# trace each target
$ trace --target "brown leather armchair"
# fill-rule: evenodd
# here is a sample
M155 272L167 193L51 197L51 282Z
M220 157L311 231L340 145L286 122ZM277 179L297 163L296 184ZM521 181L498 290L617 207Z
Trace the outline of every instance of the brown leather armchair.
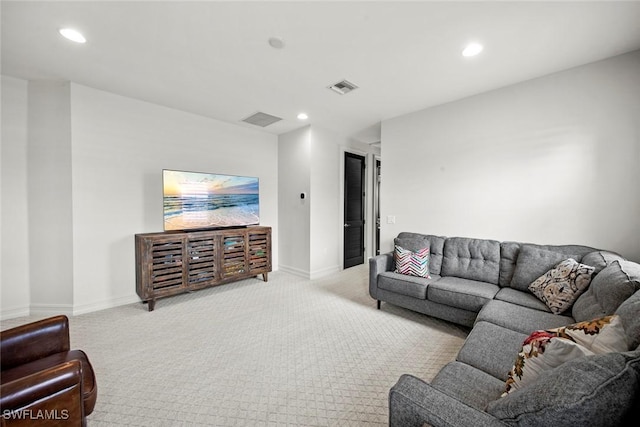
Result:
M35 425L39 426L86 425L85 417L93 411L97 396L97 384L93 369L86 354L80 350L70 350L69 323L67 316L56 316L0 332L0 404L2 425L21 426Z

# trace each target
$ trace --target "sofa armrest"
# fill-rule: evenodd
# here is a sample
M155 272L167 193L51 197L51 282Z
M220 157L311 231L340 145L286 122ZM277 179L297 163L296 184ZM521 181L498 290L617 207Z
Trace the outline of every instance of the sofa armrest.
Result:
M434 388L429 384L413 376L405 374L401 376L397 383L391 389L389 395L389 427L422 427L425 423L435 427L446 426L454 427L467 426L487 426L505 426L502 422L484 411L480 411L467 405L462 402L443 393Z
M0 385L0 401L2 425L35 425L29 421L36 423L48 421L54 425L84 425L84 413L82 397L82 380L81 365L79 361L75 360L57 365L53 367Z
M382 254L376 256L369 259L369 292L372 298L377 299L377 277L379 273L387 271L391 271L393 268L393 252Z
M13 328L0 333L0 359L1 369L4 370L52 355L70 350L69 321L66 316L60 315Z

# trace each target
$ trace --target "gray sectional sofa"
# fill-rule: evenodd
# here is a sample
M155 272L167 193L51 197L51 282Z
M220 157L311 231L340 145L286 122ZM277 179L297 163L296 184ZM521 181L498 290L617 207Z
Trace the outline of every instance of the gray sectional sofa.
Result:
M640 265L629 261L614 253L577 245L556 246L406 233L400 233L395 240L396 244L412 251L430 247L429 279L396 273L392 252L370 259L370 295L379 302L383 301L472 328L455 361L446 365L430 383L410 375L403 375L389 393L390 426L437 426L570 425L621 425L640 420ZM612 314L619 314L630 351L577 358L543 374L533 383L504 397L505 382L524 340L532 331L555 328ZM528 290L528 285L566 257L596 268L589 288L563 314L553 314L547 306Z

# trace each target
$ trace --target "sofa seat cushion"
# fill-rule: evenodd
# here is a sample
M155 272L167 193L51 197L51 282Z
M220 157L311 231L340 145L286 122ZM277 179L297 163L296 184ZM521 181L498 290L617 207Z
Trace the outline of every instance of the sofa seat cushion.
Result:
M444 393L422 380L412 375L404 374L390 390L388 398L389 415L388 422L388 427L414 427L441 426L461 426L504 427L504 424L488 413L476 409ZM353 425L363 426L370 425L362 421Z
M530 292L525 292L510 288L502 288L496 295L494 299L530 308L542 311L550 312L549 307L543 302Z
M73 360L77 360L81 363L84 410L85 415L89 415L94 409L97 397L97 385L94 372L86 354L80 350L73 350L71 351L58 353L36 360L32 362L20 365L10 369L4 370L1 373L3 383L7 383L24 377Z
M436 275L432 275L430 279L419 277L406 275L393 272L383 272L378 275L378 288L399 294L420 299L426 299L427 287L432 283L440 279L440 277Z
M499 286L488 283L454 277L442 277L441 279L430 284L427 293L427 297L431 301L475 312L479 312L480 310L487 302L492 300L499 290Z
M454 361L449 363L443 367L431 382L431 385L436 389L470 406L483 411L489 403L499 397L504 388L504 383L500 380L482 371L461 362Z
M501 393L504 391L507 378L510 371L513 365L515 358L522 346L523 341L527 338L526 334L518 332L487 322L481 321L476 324L466 339L462 347L457 356L456 360L474 367L481 370L495 378L503 381Z
M479 313L476 322L485 321L528 335L535 330L550 329L575 323L575 320L569 316L553 314L549 312L542 311L509 303L504 301L494 300L487 303Z
M640 353L636 352L614 353L582 357L567 362L553 369L543 372L534 383L494 401L487 406L487 412L509 425L542 425L610 426L623 425L628 412L633 408L635 396L640 385Z
M497 285L499 281L500 243L493 240L462 238L460 237L447 238L444 244L444 253L442 263L441 275L485 282Z

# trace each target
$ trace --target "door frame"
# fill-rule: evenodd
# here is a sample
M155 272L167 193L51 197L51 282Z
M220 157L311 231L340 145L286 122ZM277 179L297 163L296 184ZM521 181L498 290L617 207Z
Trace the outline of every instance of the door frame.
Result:
M378 255L376 248L376 243L377 243L379 248L380 242L376 242L377 229L378 224L376 220L379 219L381 228L382 220L379 210L380 204L380 185L382 174L380 174L380 183L378 180L377 165L382 163L381 155L373 154L371 164L372 165L371 170L372 190L371 194L372 218L373 223L371 225L371 256L375 256ZM376 213L378 214L378 218L376 218Z
M339 237L339 257L340 269L344 271L344 195L345 153L351 153L364 157L365 166L364 181L365 194L364 201L365 217L364 238L364 260L366 264L371 256L372 238L373 229L372 226L373 217L371 197L372 191L372 176L368 171L370 168L372 154L367 152L355 149L350 147L340 146L340 176L339 180L340 184L339 197L339 213L338 228L337 232Z

